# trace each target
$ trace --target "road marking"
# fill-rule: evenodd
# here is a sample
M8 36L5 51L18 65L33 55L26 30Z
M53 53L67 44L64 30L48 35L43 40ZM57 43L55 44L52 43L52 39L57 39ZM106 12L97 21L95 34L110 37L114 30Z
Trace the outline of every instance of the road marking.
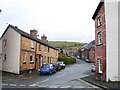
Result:
M72 88L85 88L82 86L75 86Z
M27 86L25 85L18 85L22 87Z
M39 84L49 81L51 79L48 79L44 80L40 82L35 83L28 86L36 87L34 86L39 86Z
M49 86L49 88L57 88L61 85L51 85L53 86Z
M9 85L7 84L0 84L3 85Z
M37 86L40 87L47 87L49 85L39 85L41 86Z
M11 86L18 86L15 84L8 84Z
M38 83L42 83L50 80L51 79L47 79L45 80L44 80Z
M94 88L98 88L98 87L85 81L84 80L78 79L79 81L84 83L88 85L89 86L90 86Z
M61 75L55 77L61 77L65 75L66 74L63 74Z
M72 86L61 86L63 87L59 87L62 88L70 88Z

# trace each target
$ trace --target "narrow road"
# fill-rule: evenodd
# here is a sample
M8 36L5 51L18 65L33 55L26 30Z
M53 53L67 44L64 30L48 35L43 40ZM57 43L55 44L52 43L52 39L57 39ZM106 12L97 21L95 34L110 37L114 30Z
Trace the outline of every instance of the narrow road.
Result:
M80 80L80 78L94 74L95 73L93 73L90 71L91 67L91 63L85 63L84 61L77 59L77 63L75 64L70 65L66 65L66 68L60 71L55 74L51 75L42 75L42 77L39 73L39 72L35 74L36 75L32 78L24 79L12 80L6 81L2 83L3 88L7 88L5 87L9 88L10 87L15 88L13 87L22 88L26 87L33 88L95 88L93 87L92 86L85 83Z

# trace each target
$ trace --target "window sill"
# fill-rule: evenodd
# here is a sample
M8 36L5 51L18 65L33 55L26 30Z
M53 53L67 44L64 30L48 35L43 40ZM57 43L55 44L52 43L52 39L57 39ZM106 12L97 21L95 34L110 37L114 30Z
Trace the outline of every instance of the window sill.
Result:
M31 47L31 49L34 49L34 47Z
M97 73L102 75L103 74L102 71L100 71Z
M30 64L33 64L35 62L31 61L30 60Z
M95 46L100 46L104 44L102 43Z
M102 26L102 24L98 26L96 27L98 28Z
M25 60L24 62L23 60L23 64L26 64Z

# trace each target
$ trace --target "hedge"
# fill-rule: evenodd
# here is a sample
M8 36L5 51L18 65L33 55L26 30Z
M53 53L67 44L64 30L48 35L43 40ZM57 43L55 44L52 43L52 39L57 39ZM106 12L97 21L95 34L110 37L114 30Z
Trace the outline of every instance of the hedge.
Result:
M58 58L58 61L62 61L66 64L72 64L76 63L76 58L70 58L72 57L66 58L68 57L61 57L63 58Z

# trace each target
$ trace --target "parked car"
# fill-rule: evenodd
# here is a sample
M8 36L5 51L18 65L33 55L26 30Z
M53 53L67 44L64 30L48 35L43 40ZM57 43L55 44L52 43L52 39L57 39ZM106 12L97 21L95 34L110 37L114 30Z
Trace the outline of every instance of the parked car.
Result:
M52 65L54 64L43 64L41 68L40 67L40 72L41 76L43 74L50 74L50 75L57 72L56 71L56 70L54 66Z
M80 56L77 56L77 59L80 59Z
M90 63L92 62L88 59L85 59L85 62Z
M56 63L54 63L53 66L55 67L56 71L60 71L61 69L61 65Z
M65 65L63 61L60 61L56 63L59 64L61 67L61 69L65 69Z
M95 62L91 67L91 72L95 72L96 68L95 70Z

